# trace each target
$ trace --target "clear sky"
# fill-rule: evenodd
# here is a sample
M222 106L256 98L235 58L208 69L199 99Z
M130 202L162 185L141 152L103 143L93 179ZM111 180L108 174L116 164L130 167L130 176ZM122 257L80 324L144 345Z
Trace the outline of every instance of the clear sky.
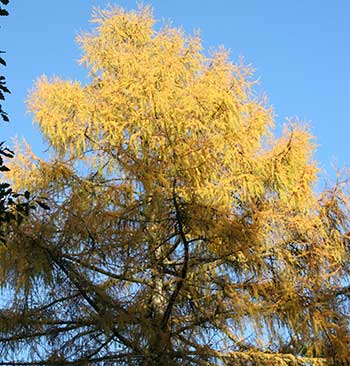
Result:
M181 26L189 33L200 28L205 48L222 45L231 50L232 61L241 55L246 61L254 66L262 87L275 111L277 124L281 125L287 117L296 117L310 124L318 145L316 157L321 167L330 170L330 163L336 159L338 166L350 165L350 119L349 115L350 97L350 0L300 0L296 1L266 0L150 0L143 3L153 5L156 19L172 20L174 25ZM0 49L7 50L6 59L9 65L2 70L13 95L7 97L4 108L10 114L10 125L1 127L1 140L8 140L16 134L24 136L38 154L43 152L42 138L31 122L31 116L25 113L24 101L36 78L43 74L84 80L85 70L77 65L80 51L74 40L79 31L90 29L89 20L93 6L104 6L108 3L117 4L128 9L136 8L136 1L126 0L113 1L91 0L10 0L10 16L2 19L1 40Z

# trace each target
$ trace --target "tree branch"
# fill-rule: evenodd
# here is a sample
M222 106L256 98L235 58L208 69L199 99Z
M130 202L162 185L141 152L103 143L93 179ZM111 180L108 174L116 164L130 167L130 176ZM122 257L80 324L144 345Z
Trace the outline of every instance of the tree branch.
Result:
M179 205L178 206L177 196L175 190L175 182L174 185L173 203L175 208L175 212L178 228L179 234L183 243L184 247L184 262L181 271L181 276L179 280L176 285L176 287L171 296L167 307L164 313L163 318L161 324L161 329L165 330L167 326L170 317L177 298L180 292L187 274L188 269L189 253L189 244L186 237L184 230L182 217Z

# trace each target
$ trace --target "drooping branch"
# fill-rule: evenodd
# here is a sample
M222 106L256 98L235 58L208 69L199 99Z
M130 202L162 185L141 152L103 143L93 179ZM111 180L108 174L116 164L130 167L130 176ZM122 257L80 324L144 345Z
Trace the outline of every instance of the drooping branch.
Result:
M66 275L78 290L81 295L102 319L106 315L106 311L108 311L112 308L116 308L117 307L119 311L125 312L125 310L114 302L110 300L108 296L105 296L103 300L98 292L93 290L94 288L93 284L81 275L72 267L70 263L61 258L58 254L48 249L47 250L48 254L53 261ZM114 325L112 325L111 331L116 338L123 344L127 347L134 350L140 354L141 352L135 343L132 342L120 333ZM90 296L91 292L93 292L94 297Z

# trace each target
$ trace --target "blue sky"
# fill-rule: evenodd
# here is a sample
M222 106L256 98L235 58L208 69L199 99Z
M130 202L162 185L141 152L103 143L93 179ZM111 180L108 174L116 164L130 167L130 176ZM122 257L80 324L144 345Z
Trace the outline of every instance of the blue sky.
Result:
M261 87L266 93L275 112L277 125L281 125L287 117L296 117L310 124L318 145L316 157L321 167L331 171L330 164L336 160L339 167L350 164L350 121L348 109L350 105L350 2L346 0L329 1L323 0L291 1L269 0L214 0L153 0L143 2L153 6L156 19L172 20L174 25L181 26L189 33L200 28L205 48L222 45L231 50L231 58L235 61L239 55L256 68L256 77L260 79ZM56 75L68 78L84 80L86 71L77 64L80 52L74 40L77 33L90 28L89 20L93 6L104 6L109 3L120 5L128 9L136 8L136 1L71 0L51 1L46 0L20 1L11 0L9 5L10 17L1 19L1 48L7 51L6 58L8 65L3 71L13 95L7 97L5 108L10 114L10 125L1 127L1 140L9 140L15 135L24 136L39 155L45 150L40 134L31 121L31 116L25 113L24 101L36 78L43 74L50 76Z

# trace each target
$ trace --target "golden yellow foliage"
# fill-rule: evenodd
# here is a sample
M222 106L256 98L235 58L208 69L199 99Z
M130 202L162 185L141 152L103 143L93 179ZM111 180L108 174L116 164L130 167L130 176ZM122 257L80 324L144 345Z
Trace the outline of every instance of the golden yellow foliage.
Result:
M87 84L41 77L28 98L28 105L50 148L50 157L45 161L34 156L29 147L15 161L9 174L16 187L48 198L49 214L38 210L19 226L9 226L9 244L0 248L0 284L12 294L12 303L3 306L0 316L8 320L0 324L0 339L13 365L21 361L16 346L28 348L28 365L78 365L86 364L141 365L330 365L350 362L348 312L349 195L340 184L318 196L315 192L318 169L313 157L313 138L306 127L299 123L289 123L279 139L272 136L273 120L271 109L255 95L251 69L241 63L232 64L226 50L220 49L209 57L203 55L200 36L187 37L180 29L167 27L155 32L151 9L143 6L134 13L113 6L107 10L96 10L93 19L95 32L80 35L77 39L84 52L81 62L89 71Z

